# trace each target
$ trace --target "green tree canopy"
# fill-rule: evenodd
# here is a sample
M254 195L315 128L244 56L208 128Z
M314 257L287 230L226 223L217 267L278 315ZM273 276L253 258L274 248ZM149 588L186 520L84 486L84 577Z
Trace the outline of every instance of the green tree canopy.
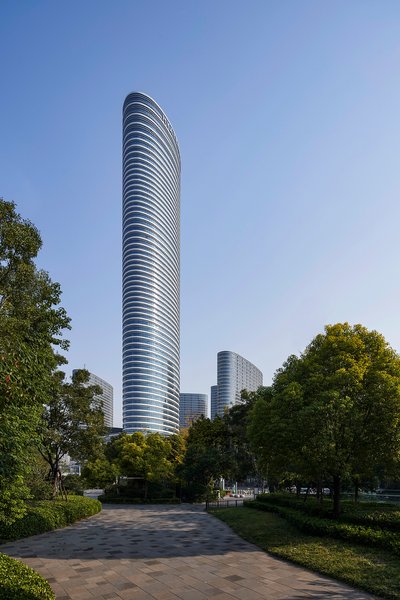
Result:
M335 514L339 515L341 483L344 477L354 477L371 472L376 466L385 464L392 473L398 468L400 456L400 358L379 333L371 331L360 325L351 326L347 323L326 326L324 334L317 335L299 358L291 356L275 376L271 394L267 400L259 398L254 407L249 427L249 434L254 447L258 447L264 461L269 461L277 469L290 469L307 479L315 480L328 477L333 481Z
M231 478L237 481L246 479L246 477L255 476L260 476L260 472L255 455L252 451L247 434L247 430L250 412L256 400L257 396L256 392L248 392L242 389L241 394L241 401L231 407L224 415L223 420L227 428L229 437L230 469L230 474Z
M54 373L52 389L42 413L42 417L39 429L40 438L39 451L48 464L52 480L56 481L61 459L68 454L72 459L83 462L94 457L102 458L104 451L104 442L102 436L106 433L102 401L99 395L103 392L98 385L88 385L89 372L83 369L74 371L71 383L66 382L64 373L59 371Z
M176 483L176 468L183 461L184 442L180 435L174 435L167 437L157 433L147 433L137 432L130 435L124 434L112 440L106 453L113 464L117 465L120 474L129 477L143 479L144 496L147 500L149 482L162 483Z
M69 320L64 309L59 306L61 292L58 284L52 282L47 273L36 268L35 259L41 247L41 239L38 230L28 221L23 219L17 212L14 204L0 199L0 491L0 520L11 522L24 512L24 501L28 493L24 480L29 470L29 451L37 437L37 425L43 406L47 399L52 380L53 370L65 360L56 352L57 348L65 350L69 344L61 338L63 330L69 328Z
M189 497L203 497L213 490L216 480L222 477L231 477L235 472L236 465L234 452L232 451L231 436L226 420L218 416L213 420L201 417L192 424L188 431L187 448L181 471L181 475L187 486Z

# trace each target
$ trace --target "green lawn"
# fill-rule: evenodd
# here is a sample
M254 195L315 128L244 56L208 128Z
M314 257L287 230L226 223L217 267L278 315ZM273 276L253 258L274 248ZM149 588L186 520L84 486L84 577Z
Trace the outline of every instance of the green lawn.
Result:
M400 599L400 559L387 551L362 546L325 537L317 537L301 533L297 529L275 514L242 507L234 508L212 510L211 513L226 523L240 536L272 554L286 559L320 573L338 579L382 597Z

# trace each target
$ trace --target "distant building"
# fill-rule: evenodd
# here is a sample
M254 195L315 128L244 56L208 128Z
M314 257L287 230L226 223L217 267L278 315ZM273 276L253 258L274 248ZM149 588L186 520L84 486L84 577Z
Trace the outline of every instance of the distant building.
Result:
M189 427L192 423L202 415L207 418L208 414L208 398L206 394L186 393L180 393L180 427L183 428Z
M211 387L211 393L210 397L211 397L210 417L212 420L216 417L217 413L218 392L218 387L219 386L215 385Z
M105 426L112 428L113 426L113 387L107 382L98 376L92 373L90 373L88 385L97 385L102 388L103 392L99 397L103 403L103 409L105 422Z
M255 391L263 384L263 376L261 371L252 363L243 357L233 352L227 351L218 352L217 359L217 414L223 416L226 409L228 409L239 402L241 397L241 391L244 389L248 391Z
M89 381L84 385L97 385L102 388L102 394L96 397L101 399L103 404L104 420L105 425L108 429L113 427L113 387L107 382L98 376L94 374L89 372Z
M106 442L109 442L112 438L117 436L121 434L123 432L123 428L121 427L109 427L107 433L104 438Z

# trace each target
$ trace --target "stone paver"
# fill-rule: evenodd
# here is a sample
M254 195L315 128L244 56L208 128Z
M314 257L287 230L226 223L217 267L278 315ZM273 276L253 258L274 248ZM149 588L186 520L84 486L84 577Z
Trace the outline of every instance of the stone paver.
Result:
M66 528L1 546L1 551L21 560L39 572L49 580L58 600L267 600L289 599L366 600L372 596L269 556L237 536L223 523L196 507L183 505L179 506L105 506L100 514Z

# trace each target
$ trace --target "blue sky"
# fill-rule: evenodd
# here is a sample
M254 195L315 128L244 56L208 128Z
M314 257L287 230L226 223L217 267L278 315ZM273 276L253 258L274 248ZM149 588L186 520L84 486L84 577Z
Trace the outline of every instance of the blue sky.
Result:
M216 380L216 352L231 349L255 363L263 371L266 384L290 353L300 353L325 324L348 320L382 332L395 350L400 350L399 224L400 220L400 5L397 1L343 0L328 2L305 0L248 1L224 0L115 1L91 0L63 2L1 0L0 9L1 60L0 65L0 196L15 201L21 214L34 222L44 238L39 262L63 288L63 303L72 319L69 370L83 365L111 383L115 393L115 425L121 424L121 113L123 100L130 91L143 91L154 97L168 115L179 140L182 160L181 391L208 393Z

